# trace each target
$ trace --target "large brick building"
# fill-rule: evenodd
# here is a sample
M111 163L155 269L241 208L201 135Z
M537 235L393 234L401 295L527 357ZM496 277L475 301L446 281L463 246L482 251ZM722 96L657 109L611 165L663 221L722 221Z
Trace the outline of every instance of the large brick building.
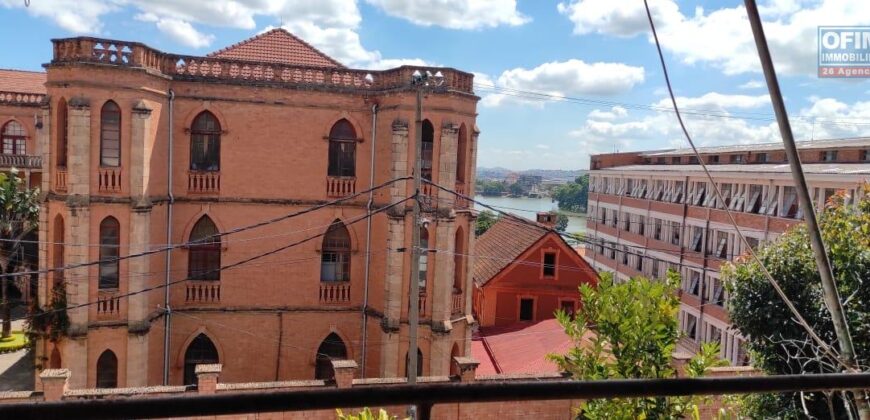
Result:
M233 381L268 381L331 376L329 358L356 359L366 377L405 376L408 328L411 223L409 201L365 221L368 205L377 210L412 195L412 183L405 180L314 212L215 240L214 234L319 205L410 174L414 158L414 88L410 85L412 66L372 72L349 69L285 31L273 30L201 58L160 52L140 43L82 37L53 40L53 57L46 66L45 99L27 110L41 122L40 129L27 120L28 139L37 138L42 160L44 201L41 209L39 254L41 269L106 261L41 276L40 297L43 306L52 299L55 285L64 284L69 305L99 302L67 311L72 324L59 341L41 340L36 346L38 367L70 368L73 388L154 385L162 382L166 360L170 385L192 382L195 363L222 363L224 376ZM470 354L470 263L451 254L456 249L473 253L472 214L449 193L427 186L425 245L440 250L424 258L420 332L421 372L426 375L447 375L451 357ZM473 195L476 145L476 103L471 74L443 67L444 86L425 97L423 117L423 175L440 185ZM215 269L320 234L325 235L229 271ZM199 240L198 244L120 261L112 258ZM167 325L166 299L172 314ZM169 281L168 295L159 287ZM155 286L153 291L125 296Z
M596 269L614 272L619 280L638 275L661 277L670 268L678 271L682 276L679 322L686 336L681 343L686 350L693 351L703 342L719 342L722 356L736 365L747 361L742 337L731 328L725 307L728 296L719 275L721 264L747 253L723 208L731 210L741 230L752 247L772 241L792 225L801 222L803 215L781 143L700 148L700 153L725 199L720 203L692 151L687 149L595 155L591 157L587 233L592 242L584 256ZM853 198L863 193L861 185L870 179L870 138L798 142L799 152L817 210L822 209L827 199L839 191Z

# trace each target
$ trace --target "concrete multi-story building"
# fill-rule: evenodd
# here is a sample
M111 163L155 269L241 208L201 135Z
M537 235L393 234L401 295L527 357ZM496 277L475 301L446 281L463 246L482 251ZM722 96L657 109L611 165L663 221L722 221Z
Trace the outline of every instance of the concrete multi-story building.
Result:
M680 345L694 351L703 342L720 342L722 357L736 364L746 363L747 357L740 334L731 328L725 306L729 296L719 276L721 265L747 252L724 209L732 212L741 231L753 247L772 241L794 224L801 223L803 211L799 205L790 170L781 143L700 148L700 153L724 197L721 203L712 191L710 182L690 149L669 150L595 155L591 157L587 235L592 240L584 257L598 270L613 272L619 280L635 276L662 277L669 268L678 271L682 277L681 292L680 326L686 334ZM863 194L862 185L870 179L870 138L799 142L799 151L814 202L819 211L832 195L842 191L848 198Z
M42 124L27 123L28 138L38 138L44 176L39 239L40 268L77 266L40 276L40 304L51 302L58 284L65 285L70 326L58 340L43 339L36 343L37 366L71 369L71 388L160 385L166 368L170 385L193 382L196 363L222 363L224 376L237 382L327 378L333 373L329 359L356 359L365 377L404 377L407 356L411 229L410 201L365 220L369 208L380 209L414 194L407 179L322 209L245 232L215 238L214 234L310 208L410 174L414 160L415 90L410 84L414 67L375 71L349 69L284 30L272 30L201 58L160 52L141 43L83 37L53 40L53 56L46 66L45 99L26 113ZM472 216L466 204L447 192L426 185L424 247L437 250L422 258L420 343L422 375L447 375L452 356L468 356L471 336L470 263L463 259L474 251ZM440 185L473 196L476 146L476 103L471 74L443 67L444 86L426 96L423 115L423 176ZM319 234L325 235L261 259L226 271L222 267ZM174 244L189 244L178 249L119 261L114 259ZM167 300L160 285L170 283Z

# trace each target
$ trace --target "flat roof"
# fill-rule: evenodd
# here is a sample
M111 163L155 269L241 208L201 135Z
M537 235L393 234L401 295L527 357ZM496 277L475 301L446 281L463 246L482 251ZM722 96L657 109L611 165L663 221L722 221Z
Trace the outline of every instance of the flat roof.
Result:
M697 148L700 154L721 153L763 152L768 151L783 150L783 144L780 142L772 142L768 143L760 143L718 146L702 147ZM796 142L798 149L842 148L861 147L870 147L870 137L863 137L861 138L852 138L828 139ZM694 154L691 148L684 148L680 149L669 149L654 151L637 152L644 157L656 157L686 155L690 155Z
M811 163L802 165L805 173L818 174L849 175L870 175L870 163ZM776 163L774 164L708 164L707 169L712 173L791 173L789 163ZM611 167L595 170L597 172L638 171L673 172L703 172L701 165L695 164L669 164L658 165L654 164L646 164L644 165L628 165Z

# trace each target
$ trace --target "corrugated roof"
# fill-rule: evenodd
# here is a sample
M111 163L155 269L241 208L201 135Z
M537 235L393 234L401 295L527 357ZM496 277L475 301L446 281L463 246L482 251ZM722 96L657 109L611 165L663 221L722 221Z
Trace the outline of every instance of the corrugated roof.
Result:
M42 72L38 72L6 69L0 69L0 91L39 94L45 94L46 90L44 85L46 81L46 73Z
M870 163L810 163L802 165L805 173L814 174L853 175L870 175ZM775 164L709 164L706 168L712 173L790 173L790 166L786 163L777 163ZM692 165L644 164L646 165L631 165L611 167L595 170L597 172L645 171L660 172L677 172L681 174L686 174L694 172L703 173L701 166L696 164Z
M702 154L756 152L783 150L783 146L782 142L731 145L704 147L699 147L698 151ZM800 141L796 142L798 149L804 149L840 148L859 147L866 147L870 146L870 138L863 138L828 139L808 141ZM682 149L670 149L654 151L640 152L641 156L648 157L658 157L684 155L692 155L695 153L689 148Z
M478 375L498 373L506 374L525 373L560 373L560 368L546 357L550 354L565 354L575 345L556 319L548 319L535 323L519 323L506 326L481 328L478 336L472 343L472 356L481 362L478 368ZM596 336L589 330L584 337L583 345L587 345Z
M483 257L475 257L474 277L475 281L485 284L534 244L548 233L547 228L538 228L536 222L529 221L525 223L506 216L503 216L477 240L475 247L475 254Z
M217 51L210 53L208 57L222 58L247 61L276 63L294 65L344 68L342 64L282 28L277 28Z

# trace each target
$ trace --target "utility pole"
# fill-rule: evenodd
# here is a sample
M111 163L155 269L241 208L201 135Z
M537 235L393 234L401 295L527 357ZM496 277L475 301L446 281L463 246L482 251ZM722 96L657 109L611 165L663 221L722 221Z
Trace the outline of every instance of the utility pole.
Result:
M785 152L788 158L800 203L804 210L804 216L822 283L825 303L830 313L840 349L841 361L851 370L860 371L857 361L849 329L830 263L816 218L815 207L812 201L795 142L772 60L755 0L744 0L774 110L783 140ZM860 418L864 420L870 419L870 408L864 390L853 390Z
M441 86L444 79L440 71L433 74L428 71L422 73L418 70L413 73L411 83L416 89L415 138L415 161L413 175L414 197L412 211L412 227L411 270L409 301L409 341L407 375L407 383L411 385L416 384L417 379L418 353L417 336L419 324L419 281L420 239L420 226L422 170L422 103L424 91L428 88Z

